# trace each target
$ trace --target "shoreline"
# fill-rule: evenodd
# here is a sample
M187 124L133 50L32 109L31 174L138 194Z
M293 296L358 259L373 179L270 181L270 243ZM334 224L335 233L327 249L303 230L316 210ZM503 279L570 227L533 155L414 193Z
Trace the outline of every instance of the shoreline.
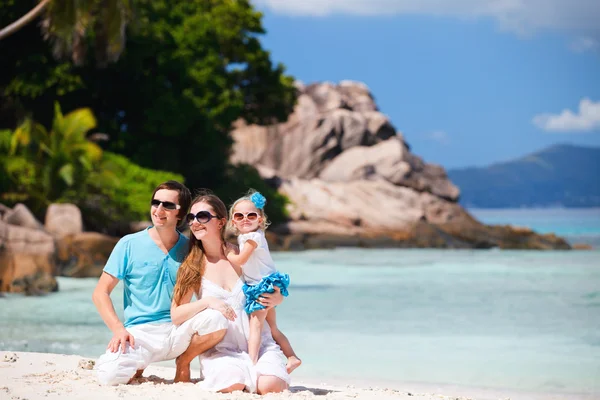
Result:
M230 394L221 394L201 390L193 383L173 383L174 367L153 364L146 369L143 377L132 384L113 387L102 386L97 383L90 358L72 355L7 351L0 351L0 394L10 396L6 398L36 399L46 397L52 397L88 400L130 398L172 400L187 396L210 400L229 399L240 400L263 397L255 394L237 392ZM530 392L505 389L467 387L443 384L399 383L364 381L345 382L341 379L326 379L327 383L318 383L297 379L292 374L292 384L289 390L279 394L268 394L269 399L280 400L304 399L308 397L323 396L330 400L345 400L349 397L364 400L386 399L391 400L447 400L494 400L498 399L541 400L591 400L600 398L600 393L566 393ZM192 369L192 378L197 377L197 370Z

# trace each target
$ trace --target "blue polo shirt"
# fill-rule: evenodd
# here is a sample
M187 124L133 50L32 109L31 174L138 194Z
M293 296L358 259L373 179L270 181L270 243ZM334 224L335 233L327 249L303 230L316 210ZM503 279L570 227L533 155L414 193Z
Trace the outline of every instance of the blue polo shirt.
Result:
M104 272L124 281L124 307L125 327L146 323L162 323L171 321L170 312L171 301L178 268L188 252L188 238L179 233L179 239L173 248L166 255L150 237L148 229L122 237L114 248L104 268Z

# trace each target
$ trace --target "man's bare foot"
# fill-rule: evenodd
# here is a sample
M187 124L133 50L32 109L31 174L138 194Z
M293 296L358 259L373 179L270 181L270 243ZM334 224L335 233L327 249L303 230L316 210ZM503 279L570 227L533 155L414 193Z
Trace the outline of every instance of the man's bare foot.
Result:
M190 382L191 380L190 366L189 364L185 364L181 361L179 357L176 360L176 372L174 380L175 383L184 382Z
M302 361L298 358L296 356L292 356L288 358L288 361L286 367L287 373L289 374L301 365Z

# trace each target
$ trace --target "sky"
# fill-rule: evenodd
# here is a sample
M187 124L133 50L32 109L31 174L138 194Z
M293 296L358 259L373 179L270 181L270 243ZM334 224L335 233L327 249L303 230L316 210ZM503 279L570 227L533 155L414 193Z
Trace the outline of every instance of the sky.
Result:
M261 40L275 62L284 63L288 73L304 83L349 80L364 82L370 89L380 110L404 136L412 151L426 161L450 168L488 165L517 158L555 144L567 143L586 146L600 146L600 0L255 0L251 1L264 14L263 25L267 32Z

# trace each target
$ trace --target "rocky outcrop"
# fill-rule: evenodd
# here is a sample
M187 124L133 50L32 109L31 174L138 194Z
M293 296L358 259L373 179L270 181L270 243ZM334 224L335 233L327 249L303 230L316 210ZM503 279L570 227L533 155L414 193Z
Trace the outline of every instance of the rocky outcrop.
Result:
M23 292L29 294L39 294L58 290L55 275L78 277L96 277L100 275L103 267L118 239L113 237L93 232L83 232L83 225L80 210L73 204L51 204L46 213L46 226L42 225L24 205L18 204L12 209L0 204L0 292Z
M14 225L32 229L37 230L43 229L43 225L37 220L33 214L24 204L18 203L13 209L7 208L7 210L3 216L2 220L10 225Z
M296 107L286 123L270 126L247 126L238 121L232 133L234 143L231 162L254 165L262 176L278 186L279 191L289 197L289 223L272 228L274 248L296 249L337 245L368 246L482 248L499 247L504 248L569 249L567 242L553 235L539 235L531 231L481 224L457 203L461 192L448 178L443 167L425 162L411 151L403 136L378 109L368 88L362 83L345 81L338 85L323 83L306 86L298 85L300 93Z
M57 284L54 277L55 267L54 257L55 245L52 236L40 229L33 229L29 227L12 225L0 220L0 292L23 292L27 294L38 294L57 290Z
M114 247L118 241L118 238L95 232L83 232L78 234L65 236L59 242L57 254L57 262L59 270L59 275L71 277L99 277Z
M45 219L45 229L55 237L57 238L61 238L68 235L75 235L83 232L83 227L82 214L78 207L73 204L64 203L62 204L51 204L47 209Z

